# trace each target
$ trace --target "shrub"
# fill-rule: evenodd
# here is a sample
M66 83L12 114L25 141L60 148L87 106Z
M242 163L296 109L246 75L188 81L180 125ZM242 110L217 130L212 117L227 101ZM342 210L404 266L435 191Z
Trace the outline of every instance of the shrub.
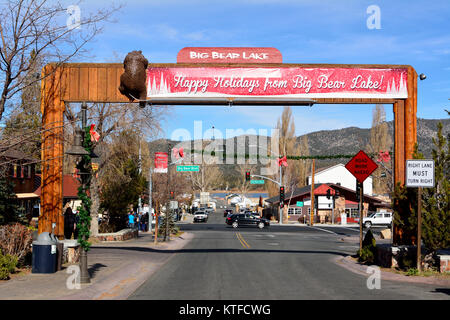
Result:
M0 280L8 280L11 273L14 273L16 267L19 260L15 257L7 254L3 255L1 249L0 251Z
M406 275L409 276L415 276L419 275L419 272L417 268L409 268L407 271Z
M0 250L6 255L10 255L16 257L19 265L23 265L26 257L31 251L32 235L32 231L23 225L18 223L14 223L16 224L12 224L0 227Z
M376 241L371 230L369 229L366 233L362 243L362 250L358 250L357 254L358 256L358 261L371 264L375 262L376 252Z

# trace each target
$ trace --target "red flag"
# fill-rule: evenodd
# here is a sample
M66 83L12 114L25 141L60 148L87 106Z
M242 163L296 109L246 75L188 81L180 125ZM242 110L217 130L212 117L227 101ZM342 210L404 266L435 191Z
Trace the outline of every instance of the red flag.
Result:
M91 142L98 142L98 139L99 141L100 135L93 129L95 128L95 124L91 124L90 130Z
M184 153L183 148L177 149L178 148L173 148L173 153L178 160L181 156L182 159L184 157Z
M389 162L391 160L390 155L388 151L382 152L384 151L380 151L379 154L377 161L380 162Z
M278 165L280 166L284 165L283 166L287 167L288 165L286 156L283 157L278 159Z

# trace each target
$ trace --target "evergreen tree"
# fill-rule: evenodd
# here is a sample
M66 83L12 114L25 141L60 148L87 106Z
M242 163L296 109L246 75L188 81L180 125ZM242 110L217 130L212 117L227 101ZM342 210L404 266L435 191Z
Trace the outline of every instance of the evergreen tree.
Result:
M393 239L395 244L400 245L410 245L412 241L414 244L417 237L417 210L418 204L417 200L418 196L418 188L408 188L399 182L395 186L394 191L392 194L393 221L396 229L396 237ZM414 148L413 159L423 159L423 154L418 151L417 142Z
M17 198L13 190L14 185L10 182L4 177L0 177L0 225L7 224L11 222L15 222L19 220L19 207L15 204L13 200Z
M439 122L438 129L437 138L433 138L433 143L435 147L432 151L432 157L434 161L435 175L435 188L424 188L422 197L423 211L422 235L425 246L433 253L440 249L444 249L450 246L450 156L450 144L447 138L443 136L442 131L443 125Z

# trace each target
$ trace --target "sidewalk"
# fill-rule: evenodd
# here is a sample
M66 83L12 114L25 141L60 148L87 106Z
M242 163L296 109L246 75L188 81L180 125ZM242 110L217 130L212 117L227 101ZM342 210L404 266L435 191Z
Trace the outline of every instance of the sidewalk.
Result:
M381 268L380 271L381 279L388 281L396 281L412 283L419 283L437 285L446 287L450 287L450 279L444 275L440 276L408 276L397 273L396 274L394 270L385 268ZM350 271L367 277L370 275L367 270L369 266L367 265L361 264L351 257L347 256L348 257L337 257L333 259L334 263Z
M181 249L193 238L193 234L184 233L178 238L171 237L171 241L154 244L150 233L141 232L139 238L121 242L104 242L93 245L88 253L88 267L91 278L91 284L81 284L81 289L69 289L66 283L74 284L74 274L68 272L69 265L64 265L62 270L52 274L28 274L6 281L0 281L0 299L6 300L21 299L25 300L36 299L42 300L49 299L54 300L58 299L67 300L96 300L125 299L141 285L156 271L173 256L175 250Z

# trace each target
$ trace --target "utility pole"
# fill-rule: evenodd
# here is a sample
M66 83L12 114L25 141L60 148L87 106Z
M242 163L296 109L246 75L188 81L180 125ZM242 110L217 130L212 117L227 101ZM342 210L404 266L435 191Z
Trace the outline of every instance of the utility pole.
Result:
M150 164L149 169L149 186L148 184L149 192L149 217L148 221L149 225L149 231L152 232L152 222L153 218L152 197L152 168Z
M170 166L171 158L172 146L169 142L168 147L168 162L167 167L168 173L167 171L168 177L167 181L168 195L169 199L166 206L165 221L165 232L164 241L166 241L166 239L170 241L169 226L169 222L170 202Z
M314 187L314 183L315 165L315 159L313 159L312 162L312 171L311 190L311 196L310 215L310 225L312 226L314 223L314 214L315 204Z
M143 173L142 172L141 161L142 163L141 154L141 140L139 137L139 174ZM141 196L140 194L138 201L138 215L142 213L142 203ZM139 230L139 225L138 227L138 232Z
M283 223L283 213L284 205L282 210L281 206L281 202L280 200L279 215L279 222L281 226ZM279 168L280 172L279 171L280 186L283 186L282 179L282 166L283 165L279 164Z

